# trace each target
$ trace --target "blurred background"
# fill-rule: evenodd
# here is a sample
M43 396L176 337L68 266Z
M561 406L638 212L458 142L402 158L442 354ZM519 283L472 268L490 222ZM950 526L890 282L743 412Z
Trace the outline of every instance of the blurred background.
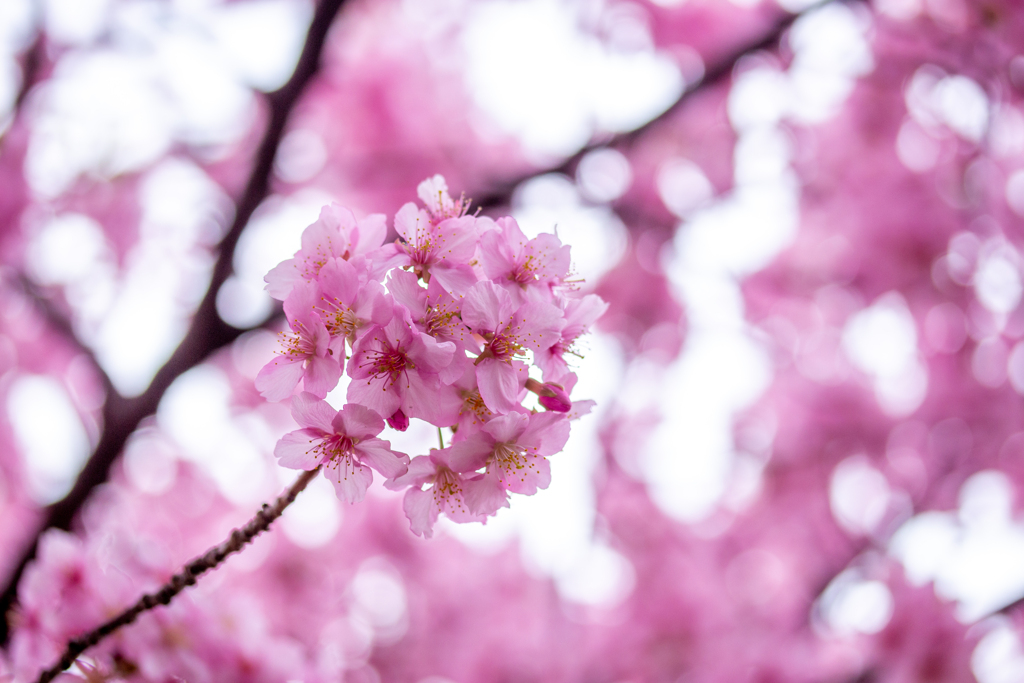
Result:
M529 236L553 231L571 247L575 272L611 305L575 361L576 397L598 401L552 464L552 486L481 525L443 524L428 542L411 535L398 497L375 484L364 504L349 507L318 478L269 533L183 595L94 649L73 672L98 680L446 682L1024 681L1024 535L1018 490L1024 483L1024 257L1024 11L1008 0L261 0L4 0L0 5L0 477L0 582L7 619L1 670L24 681L55 660L67 639L107 618L221 538L295 478L271 456L276 440L295 426L286 406L264 402L252 380L275 351L284 316L263 290L265 272L299 248L299 236L327 202L392 216L424 178L440 173L487 216L513 215ZM415 426L383 436L408 454L427 453L436 435Z

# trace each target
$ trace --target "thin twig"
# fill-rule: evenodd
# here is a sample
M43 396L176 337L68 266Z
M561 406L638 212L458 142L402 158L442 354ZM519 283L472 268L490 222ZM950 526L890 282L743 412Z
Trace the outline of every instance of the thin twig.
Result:
M35 556L40 536L48 527L69 530L73 519L93 489L108 479L110 469L130 436L144 418L155 413L161 398L175 379L210 356L215 351L231 343L246 331L232 327L222 320L216 312L216 293L231 274L236 244L254 211L267 195L274 161L289 115L307 85L319 69L320 57L329 29L345 0L321 0L316 9L295 71L283 87L267 96L270 112L270 120L259 148L245 189L237 204L234 220L221 244L209 287L194 316L188 332L171 357L160 369L144 393L134 398L125 398L109 392L103 408L103 430L97 445L67 496L48 508L45 520L20 558L0 597L0 614L6 614L16 601L18 583L27 564ZM9 636L9 626L6 619L0 619L0 643L6 643Z
M274 522L318 473L320 469L319 464L315 469L304 472L288 490L276 499L273 505L264 504L252 519L242 527L234 529L226 540L190 562L157 591L143 595L134 605L117 616L89 632L69 642L63 655L55 665L39 674L38 683L47 683L72 665L85 650L95 645L118 629L131 623L141 614L160 605L167 605L179 593L187 587L196 583L199 576L217 567L230 555L239 551Z

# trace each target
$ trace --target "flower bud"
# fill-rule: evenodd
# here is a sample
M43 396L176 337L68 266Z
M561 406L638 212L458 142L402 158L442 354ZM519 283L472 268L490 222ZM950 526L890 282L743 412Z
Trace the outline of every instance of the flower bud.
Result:
M403 432L407 430L410 423L408 418L401 409L397 409L391 416L386 419L387 424L392 428Z
M531 378L526 381L526 388L538 395L538 402L547 410L555 412L569 412L572 406L572 402L568 394L561 385L553 383L546 383L542 384Z

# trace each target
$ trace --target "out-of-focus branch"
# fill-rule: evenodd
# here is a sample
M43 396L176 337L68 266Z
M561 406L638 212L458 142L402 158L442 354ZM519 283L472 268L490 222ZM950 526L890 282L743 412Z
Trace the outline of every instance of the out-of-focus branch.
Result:
M108 479L110 468L129 437L144 418L155 413L160 400L174 379L204 360L217 350L232 342L245 331L230 326L219 317L216 310L217 292L230 275L237 242L254 211L268 194L273 163L287 120L299 97L319 68L321 54L329 29L345 0L321 0L316 9L295 71L283 87L267 95L270 113L267 129L256 154L246 187L237 204L234 221L220 245L209 287L194 316L188 332L169 360L161 367L144 393L134 398L125 398L116 393L109 393L103 408L103 429L98 443L68 495L48 508L45 521L20 559L0 596L0 613L6 614L16 601L18 583L29 561L34 557L40 536L48 528L69 529L76 514L94 488ZM7 643L9 632L7 619L0 621L0 642Z
M695 94L721 82L729 77L740 60L747 56L760 51L776 48L784 34L799 17L834 0L821 0L799 13L782 15L758 41L743 46L708 68L701 79L687 85L675 102L660 115L633 130L615 135L608 139L588 144L556 167L534 171L514 179L497 183L495 188L480 196L475 197L475 204L484 210L506 205L510 202L513 191L519 184L536 176L548 173L572 174L583 157L595 149L607 147L627 147L661 123L669 119Z
M45 61L46 42L45 33L39 29L31 45L24 54L22 62L22 81L14 103L14 112L20 111L30 91L37 81L39 72Z
M70 320L54 306L50 298L44 295L39 286L24 274L18 274L17 279L17 284L21 289L25 296L29 298L47 321L51 328L58 333L81 353L87 357L92 367L97 373L107 397L118 394L109 377L96 358L93 350L81 341L73 328Z
M320 470L319 464L315 469L304 472L288 490L276 499L273 505L264 504L254 517L242 527L234 529L226 540L190 562L156 592L143 595L133 606L89 632L69 642L63 655L57 663L40 674L38 683L47 683L72 665L79 655L118 629L131 623L141 614L160 605L167 605L179 593L187 587L196 583L199 576L217 567L230 555L239 551L272 524L307 486Z

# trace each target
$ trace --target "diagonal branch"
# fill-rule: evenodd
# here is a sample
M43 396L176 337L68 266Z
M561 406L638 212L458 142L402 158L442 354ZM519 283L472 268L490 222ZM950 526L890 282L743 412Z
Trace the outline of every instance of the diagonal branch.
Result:
M269 183L275 157L288 118L302 92L319 69L321 53L330 27L345 0L321 0L316 9L296 68L288 82L280 89L267 95L270 112L270 119L246 186L238 203L233 223L221 243L208 290L196 312L186 336L143 394L133 398L126 398L109 391L103 409L103 431L96 447L67 496L47 509L45 521L20 559L0 596L0 614L6 614L16 601L17 585L27 564L35 555L40 535L48 528L70 529L72 520L93 489L107 480L110 468L129 437L144 418L155 413L160 400L172 382L179 376L234 340L245 331L231 327L217 316L216 293L231 274L234 254L238 239L256 208L269 193ZM0 619L0 643L6 643L9 635L8 621Z

